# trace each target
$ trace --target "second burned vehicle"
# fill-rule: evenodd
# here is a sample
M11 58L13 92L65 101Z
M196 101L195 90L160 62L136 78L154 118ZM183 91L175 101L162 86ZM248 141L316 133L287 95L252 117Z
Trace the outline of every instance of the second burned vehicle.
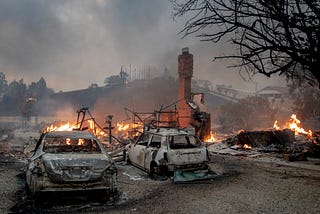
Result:
M197 170L208 169L208 161L209 161L207 148L204 145L194 134L182 129L174 128L145 128L144 132L140 134L135 142L131 143L126 146L126 155L127 161L151 174L155 173L158 174L171 174L176 170L190 171Z

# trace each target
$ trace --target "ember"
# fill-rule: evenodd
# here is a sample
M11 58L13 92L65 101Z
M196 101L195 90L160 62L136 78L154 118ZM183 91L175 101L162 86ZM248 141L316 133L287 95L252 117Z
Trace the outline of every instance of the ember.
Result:
M66 138L66 143L67 145L71 145L70 141L72 140L70 138Z
M253 149L252 148L250 145L246 144L244 144L243 148L249 150Z
M79 138L78 141L78 145L84 145L85 142L84 139Z

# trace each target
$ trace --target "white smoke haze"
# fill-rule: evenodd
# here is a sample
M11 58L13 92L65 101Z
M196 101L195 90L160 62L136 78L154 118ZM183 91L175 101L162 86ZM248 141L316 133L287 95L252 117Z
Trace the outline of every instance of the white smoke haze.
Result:
M70 121L72 123L76 123L77 115L77 113L75 109L70 105L65 105L64 107L58 108L53 117L54 118L55 118L59 121Z
M4 73L8 81L23 78L27 84L44 76L48 86L56 91L66 91L87 88L92 82L102 86L106 77L118 74L121 66L144 67L155 67L161 72L166 68L175 75L177 71L177 57L181 52L181 48L188 46L194 57L194 78L209 80L216 84L226 84L244 90L250 90L267 85L283 84L283 80L277 78L269 79L260 76L254 84L248 84L242 80L235 69L227 69L228 62L211 62L214 56L224 53L229 47L223 44L217 45L201 42L192 35L183 39L177 34L182 28L183 20L174 21L171 15L172 11L170 1L148 0L98 0L94 1L78 0L31 0L27 1L15 0L0 0L0 71Z

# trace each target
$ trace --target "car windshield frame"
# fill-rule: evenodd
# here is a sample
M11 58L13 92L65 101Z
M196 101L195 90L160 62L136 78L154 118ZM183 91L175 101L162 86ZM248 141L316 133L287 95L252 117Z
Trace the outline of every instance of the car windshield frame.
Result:
M91 138L72 137L58 136L48 136L43 139L43 152L48 153L58 154L59 153L80 153L78 154L84 153L88 154L95 153L101 153L102 151L96 140Z

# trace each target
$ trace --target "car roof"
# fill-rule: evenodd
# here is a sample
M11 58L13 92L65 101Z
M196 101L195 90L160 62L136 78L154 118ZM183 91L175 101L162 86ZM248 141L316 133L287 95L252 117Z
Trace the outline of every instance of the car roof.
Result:
M95 138L91 133L83 131L52 131L54 132L50 132L46 133L46 137L51 137L56 138L60 137L71 138L81 138L90 139Z
M164 136L169 136L186 135L193 135L193 133L191 133L185 130L176 128L153 128L148 130L146 130L145 133L150 133L159 135Z

